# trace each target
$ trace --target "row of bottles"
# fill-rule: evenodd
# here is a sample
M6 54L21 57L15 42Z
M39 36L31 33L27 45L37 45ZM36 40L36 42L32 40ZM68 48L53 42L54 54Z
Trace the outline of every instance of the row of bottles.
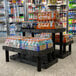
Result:
M11 5L8 6L9 18L9 22L24 22L24 6L22 5L14 4L13 3L11 7Z
M46 21L48 22L45 21L43 22L38 22L37 29L55 29L56 22L54 21Z
M9 23L16 22L24 22L24 16L25 15L21 14L17 17L16 15L16 17L12 16L14 17L9 17Z

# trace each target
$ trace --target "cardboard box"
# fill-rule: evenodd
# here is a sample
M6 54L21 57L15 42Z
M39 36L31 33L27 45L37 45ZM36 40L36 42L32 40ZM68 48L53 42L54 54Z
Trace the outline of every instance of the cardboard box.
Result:
M50 48L54 45L51 43L50 43L48 44L48 48Z

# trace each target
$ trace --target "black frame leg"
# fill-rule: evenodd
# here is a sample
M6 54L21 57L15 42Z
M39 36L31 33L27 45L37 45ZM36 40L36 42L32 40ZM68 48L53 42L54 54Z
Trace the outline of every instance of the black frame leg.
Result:
M25 32L23 32L23 36L25 36Z
M55 33L52 33L52 38L53 42L54 52L55 50Z
M48 63L50 61L50 57L51 53L49 53L48 55L47 53Z
M71 43L69 46L69 52L71 52Z
M21 57L21 53L18 53L18 56Z
M63 47L62 49L63 45L63 34L64 33L60 32L60 54L63 55Z
M40 72L41 70L41 58L39 57L37 57L37 71Z
M66 53L66 45L63 45L63 53Z
M32 37L34 37L34 33L33 32L31 33Z
M6 58L6 62L9 62L9 51L7 49L5 52Z

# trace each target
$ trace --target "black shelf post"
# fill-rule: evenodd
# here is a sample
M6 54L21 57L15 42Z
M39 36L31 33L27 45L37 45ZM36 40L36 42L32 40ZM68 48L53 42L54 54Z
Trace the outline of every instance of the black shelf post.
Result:
M60 32L60 54L63 55L63 47L62 49L63 45L63 32Z
M41 59L38 55L37 60L37 71L40 72L41 70Z
M71 43L69 46L69 52L71 52Z
M55 33L52 33L52 38L53 42L54 52L55 50Z
M31 35L32 33L32 37L34 37L34 33L32 31Z
M63 45L63 53L66 53L66 45Z
M25 36L25 32L21 33L24 35L22 36Z
M6 62L9 62L9 51L7 49L5 52L6 58Z

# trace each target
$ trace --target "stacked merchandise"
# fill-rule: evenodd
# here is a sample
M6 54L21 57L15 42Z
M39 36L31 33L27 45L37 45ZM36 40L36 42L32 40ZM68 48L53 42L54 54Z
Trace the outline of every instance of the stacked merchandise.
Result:
M47 49L53 47L53 43L51 39L52 38L38 38L34 37L36 38L28 37L8 37L5 42L5 45L16 48L27 49L28 50L39 51Z
M53 4L53 3L57 3L57 0L50 1L50 0L46 1L46 0L42 0L40 1L40 0L37 0L37 1L35 0L34 2L33 0L28 0L28 20L35 23L34 24L30 23L30 26L32 26L32 27L35 26L34 29L56 29L56 28L62 28L63 26L62 26L62 23L61 24L60 17L59 17L59 14L56 9L52 8L51 10L50 7L48 6L48 4ZM29 26L27 25L27 27L24 28L27 28ZM48 2L48 4L47 3ZM56 12L57 12L57 13ZM31 28L31 27L30 27Z
M66 43L70 41L73 41L73 35L71 34L64 34L63 37L63 43ZM55 37L55 42L60 42L60 34L56 34Z
M76 34L76 0L69 0L69 15L68 13L69 17L69 30L68 28L69 32L69 33Z
M38 22L37 29L51 29L62 28L62 24L59 19L59 15L57 11L54 10L54 11L51 10L50 12L46 11L47 12L42 12L38 13ZM57 12L57 13L56 14L56 12Z

